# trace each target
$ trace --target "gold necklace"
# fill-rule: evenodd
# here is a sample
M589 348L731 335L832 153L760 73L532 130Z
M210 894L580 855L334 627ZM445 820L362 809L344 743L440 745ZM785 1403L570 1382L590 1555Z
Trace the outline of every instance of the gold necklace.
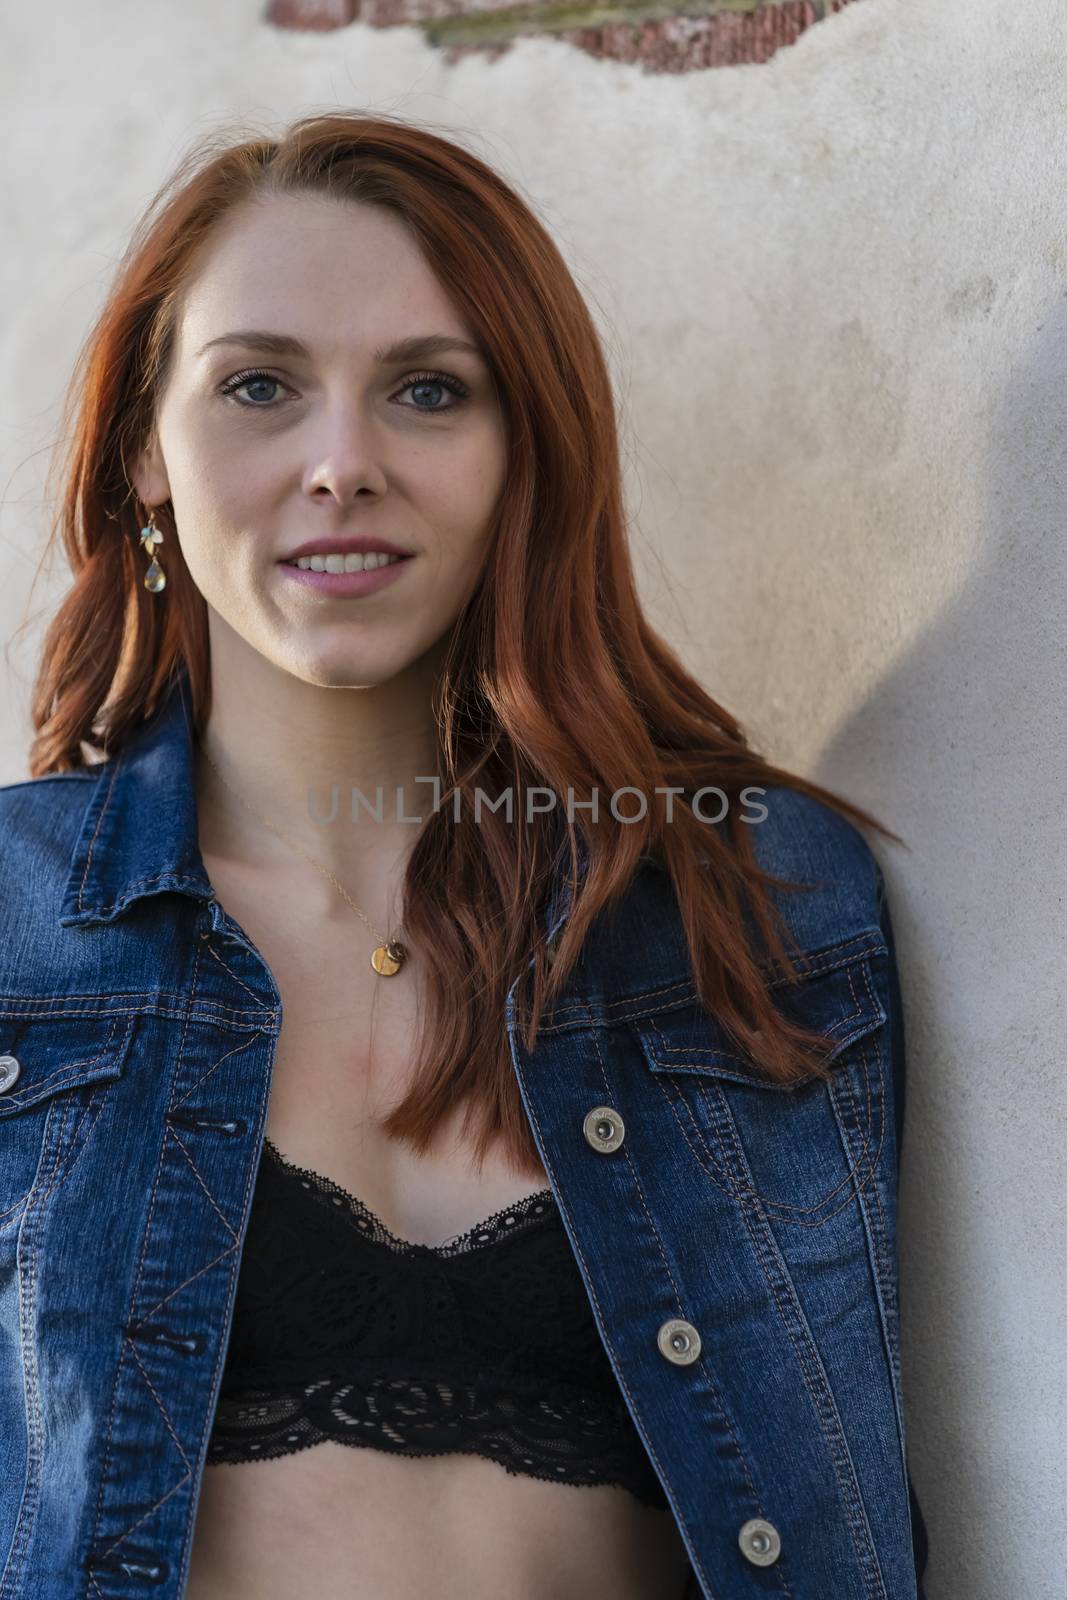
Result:
M385 939L351 898L332 872L311 856L298 844L247 802L223 776L217 765L201 743L200 750L226 788L261 822L331 880L344 899L361 918L380 942L370 956L371 966L380 976L391 976L398 972L406 960L408 952L404 945L393 939Z

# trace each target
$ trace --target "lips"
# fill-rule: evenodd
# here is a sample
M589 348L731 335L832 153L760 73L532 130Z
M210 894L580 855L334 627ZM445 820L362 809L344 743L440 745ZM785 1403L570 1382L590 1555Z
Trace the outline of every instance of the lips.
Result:
M355 601L361 597L371 595L399 581L402 575L401 568L407 564L407 560L399 558L366 570L334 573L301 567L295 562L284 561L277 563L288 570L291 582L323 597L337 599L349 598Z
M324 535L306 542L288 552L280 561L291 564L303 556L358 553L366 555L371 553L393 555L403 558L409 557L414 553L380 536L332 536Z
M305 558L302 553L299 557L285 558L280 564L293 566L297 566L299 560ZM344 552L334 552L326 551L320 550L307 552L308 555L319 554L324 556L336 553L339 554L344 554ZM406 555L397 555L395 559L397 564L402 561L412 558ZM392 554L386 552L378 551L373 552L354 552L352 553L375 554Z

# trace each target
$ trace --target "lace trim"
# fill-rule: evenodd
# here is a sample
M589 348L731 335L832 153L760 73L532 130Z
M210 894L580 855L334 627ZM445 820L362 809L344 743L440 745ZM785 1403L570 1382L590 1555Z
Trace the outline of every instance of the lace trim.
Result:
M426 1245L403 1239L391 1232L382 1220L361 1200L332 1179L314 1170L301 1167L287 1159L268 1136L264 1140L265 1149L275 1164L300 1181L302 1187L321 1200L327 1200L350 1218L361 1232L398 1253L407 1254L419 1253L445 1257L467 1252L496 1242L499 1238L523 1231L544 1220L555 1220L557 1211L552 1187L542 1189L491 1215L464 1232L453 1236L439 1245Z
M473 1454L496 1460L510 1472L574 1484L615 1483L652 1504L663 1504L658 1480L635 1432L599 1337L579 1271L550 1189L528 1195L439 1246L418 1245L395 1236L361 1200L333 1180L288 1161L269 1140L258 1176L208 1460L214 1464L272 1458L326 1439L409 1455Z
M668 1505L662 1486L634 1435L628 1414L619 1404L561 1385L510 1384L507 1394L494 1393L483 1384L383 1373L379 1367L355 1383L334 1375L307 1382L288 1392L248 1387L221 1398L206 1458L210 1466L277 1458L327 1440L409 1457L440 1456L457 1453L493 1460L511 1474L581 1486L612 1484L627 1490L645 1504L663 1509Z

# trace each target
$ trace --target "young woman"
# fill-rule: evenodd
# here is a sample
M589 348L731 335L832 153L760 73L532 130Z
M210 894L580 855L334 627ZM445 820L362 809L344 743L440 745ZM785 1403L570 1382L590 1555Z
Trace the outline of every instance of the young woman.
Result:
M0 1596L436 1600L728 1600L770 1593L808 1600L906 1600L918 1594L926 1536L906 1471L894 1225L904 1090L902 1014L884 876L859 826L888 831L859 808L766 763L649 626L639 607L627 547L612 392L593 322L554 244L522 198L461 145L397 119L335 113L191 156L143 218L83 353L72 396L59 528L75 578L43 645L30 779L0 792L0 886L7 919L0 979Z

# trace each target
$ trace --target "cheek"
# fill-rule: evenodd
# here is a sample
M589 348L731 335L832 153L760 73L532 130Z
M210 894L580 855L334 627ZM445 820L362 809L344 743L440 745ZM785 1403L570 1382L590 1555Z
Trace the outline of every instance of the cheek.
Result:
M240 527L254 502L272 462L277 464L277 451L270 448L253 450L243 430L234 427L233 418L208 403L199 401L185 405L175 404L161 427L161 440L173 491L180 493L197 519L211 526Z
M427 500L432 509L427 520L437 530L443 559L465 568L483 563L495 512L504 486L506 465L502 442L494 436L491 440L481 440L457 462L444 483L438 480Z
M435 598L429 602L453 621L467 604L482 578L487 558L488 532L481 532L473 539L468 532L453 551L441 549L441 569L435 576L432 592Z
M174 494L177 530L184 561L194 585L207 603L230 621L256 607L256 591L263 583L251 566L247 532L248 506L244 506L245 528L231 521L237 509L221 502L217 485L199 481L185 484L183 495Z
M444 525L438 520L425 539L408 586L402 592L397 588L395 606L390 607L389 623L422 645L435 639L456 620L478 583L485 566L486 535L463 524Z
M233 453L219 448L219 441L205 440L201 449L187 434L168 464L172 498L183 555L194 581L208 593L221 585L245 590L250 577L248 543L261 519L256 511L265 487Z
M450 437L442 457L435 461L432 481L426 485L437 497L442 522L454 527L479 527L490 517L504 486L507 470L507 446L506 437L498 421L482 414L468 432Z
M476 525L471 521L456 524L442 531L439 545L428 573L430 580L430 604L454 612L466 602L484 570L489 542L489 529L486 522L486 514L482 512L482 524Z

